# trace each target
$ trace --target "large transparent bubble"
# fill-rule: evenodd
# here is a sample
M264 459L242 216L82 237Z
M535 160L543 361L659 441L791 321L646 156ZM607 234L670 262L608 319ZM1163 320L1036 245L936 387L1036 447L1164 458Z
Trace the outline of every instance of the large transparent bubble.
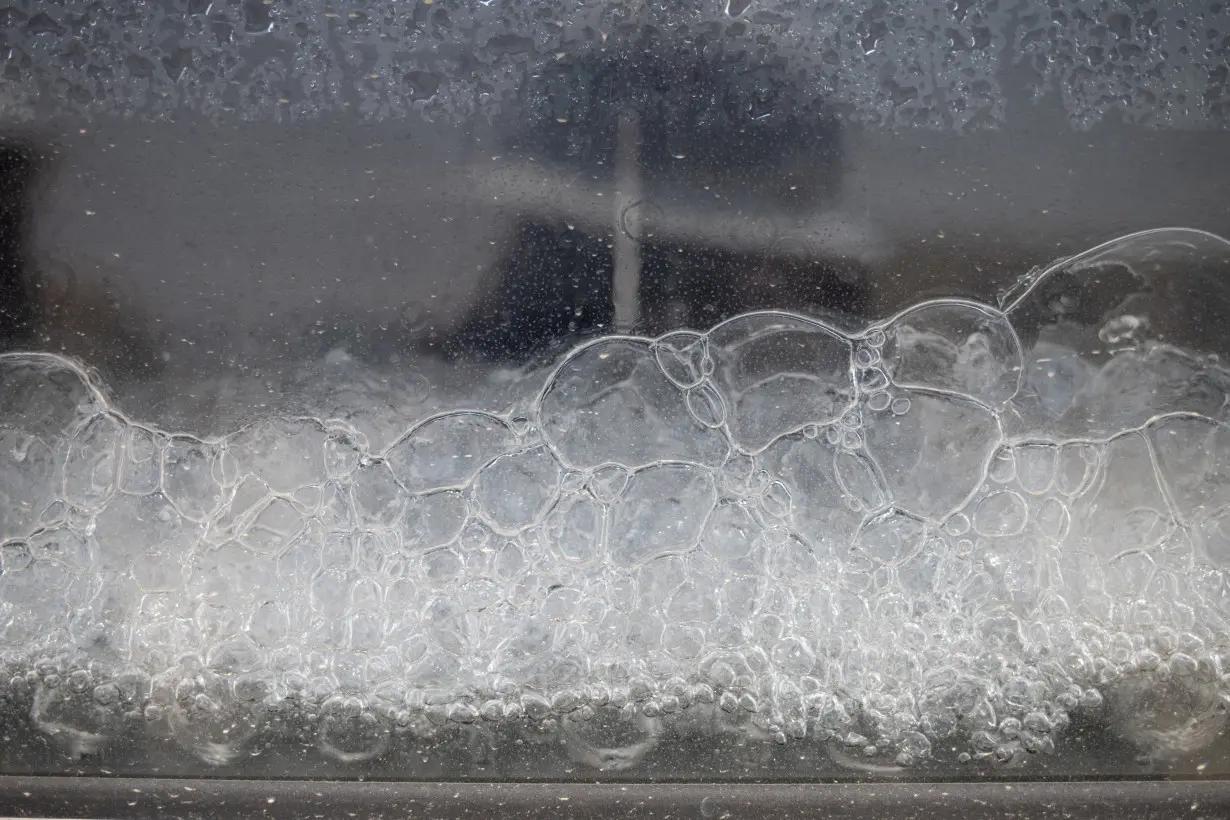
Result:
M382 451L345 421L270 415L220 438L202 439L144 425L113 406L91 373L58 355L0 355L0 691L7 713L74 759L123 748L170 748L217 768L306 759L389 776L451 776L496 764L505 777L541 776L540 758L558 755L563 771L631 772L700 736L736 771L753 771L782 748L796 748L794 776L846 768L864 776L943 766L1012 766L1082 745L1070 726L1097 726L1143 760L1199 761L1224 733L1230 686L1230 428L1227 422L1230 243L1200 231L1162 230L1129 236L1028 275L995 306L953 299L926 302L851 334L785 311L746 314L705 332L600 339L573 350L546 376L532 404L499 413L473 406L403 423Z

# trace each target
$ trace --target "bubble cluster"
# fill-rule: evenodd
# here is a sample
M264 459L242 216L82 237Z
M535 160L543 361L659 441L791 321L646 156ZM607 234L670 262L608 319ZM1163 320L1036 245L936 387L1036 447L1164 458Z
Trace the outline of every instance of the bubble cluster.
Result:
M164 117L192 111L216 118L249 120L298 119L344 110L381 120L425 111L438 118L493 114L523 78L563 56L612 45L632 32L655 33L680 41L717 43L765 62L787 58L812 96L843 103L859 121L884 125L970 129L1002 121L1006 104L999 80L1005 53L1035 68L1038 89L1058 88L1073 122L1088 126L1112 109L1146 122L1183 127L1226 121L1225 64L1230 25L1222 3L1201 10L1167 4L1084 0L1059 8L1042 0L1006 5L995 0L962 1L867 0L802 4L786 0L692 2L629 7L585 0L557 0L548 4L428 2L205 2L201 0L108 3L35 1L0 4L1 94L9 115L41 116L48 106L71 111Z
M1092 715L1156 758L1199 752L1225 728L1230 597L1230 435L1221 365L1148 341L1094 363L1069 351L1089 372L1078 382L1042 365L1062 358L1054 341L1021 342L1056 268L1030 279L1005 309L961 299L930 300L853 334L785 311L744 314L704 332L678 331L656 339L608 336L577 347L552 369L531 405L503 415L468 408L411 422L389 446L376 449L347 421L271 414L222 437L203 439L145 426L109 402L95 377L72 361L46 353L0 355L0 691L9 703L27 703L32 724L74 755L89 754L135 726L218 765L251 753L289 709L310 729L304 744L342 764L378 760L404 735L421 738L448 726L559 739L579 764L611 770L633 767L670 732L734 733L762 744L824 744L832 760L896 767L923 765L940 754L1005 766L1056 748L1073 719Z
M1193 126L1225 122L1230 101L1226 89L1226 60L1230 52L1230 13L1224 4L1123 3L1112 0L1093 0L1051 8L1029 7L1020 19L1011 48L1018 60L1036 71L1038 81L1033 89L1036 95L1052 90L1059 93L1074 125L1091 127L1112 111L1131 121ZM1166 88L1169 92L1157 95L1154 88Z

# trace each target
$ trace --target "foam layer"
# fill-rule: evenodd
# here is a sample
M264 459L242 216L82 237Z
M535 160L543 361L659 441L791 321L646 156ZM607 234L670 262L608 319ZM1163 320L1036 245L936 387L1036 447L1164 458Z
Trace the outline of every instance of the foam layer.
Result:
M467 408L416 421L378 452L346 421L272 415L207 441L146 426L115 407L85 368L54 354L0 355L0 686L12 703L29 705L32 724L78 756L137 726L218 765L248 755L288 708L310 727L302 744L344 763L379 759L398 735L429 736L450 724L559 739L583 766L633 768L667 731L736 732L769 744L826 744L833 759L909 768L937 756L1005 764L1054 750L1074 716L1102 714L1122 737L1160 760L1198 753L1224 729L1230 604L1230 431L1224 420L1230 377L1217 363L1155 340L1117 338L1115 355L1049 342L1067 325L1044 315L1061 280L1082 285L1082 271L1175 247L1226 250L1223 239L1175 230L1131 237L1029 277L997 307L958 299L928 301L853 334L789 312L748 313L703 332L680 331L657 339L609 336L578 347L552 369L532 405L504 415ZM1104 338L1133 323L1113 311L1095 332Z

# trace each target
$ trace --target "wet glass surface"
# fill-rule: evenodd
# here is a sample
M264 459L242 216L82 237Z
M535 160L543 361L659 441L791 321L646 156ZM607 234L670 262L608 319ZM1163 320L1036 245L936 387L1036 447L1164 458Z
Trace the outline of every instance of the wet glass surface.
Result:
M131 5L11 3L0 17L0 450L0 773L429 779L777 780L1229 775L1230 619L1230 335L1230 142L1224 101L1230 14L1220 5L816 3L684 4L194 2Z

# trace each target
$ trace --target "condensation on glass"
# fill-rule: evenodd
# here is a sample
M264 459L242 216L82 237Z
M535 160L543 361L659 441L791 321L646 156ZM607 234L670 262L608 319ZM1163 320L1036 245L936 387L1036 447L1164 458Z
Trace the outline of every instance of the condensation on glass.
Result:
M0 773L515 779L869 779L1230 774L1226 733L1230 691L1230 337L1230 232L1225 88L1230 19L1222 4L713 2L688 4L184 2L150 4L14 3L0 8L0 341Z

